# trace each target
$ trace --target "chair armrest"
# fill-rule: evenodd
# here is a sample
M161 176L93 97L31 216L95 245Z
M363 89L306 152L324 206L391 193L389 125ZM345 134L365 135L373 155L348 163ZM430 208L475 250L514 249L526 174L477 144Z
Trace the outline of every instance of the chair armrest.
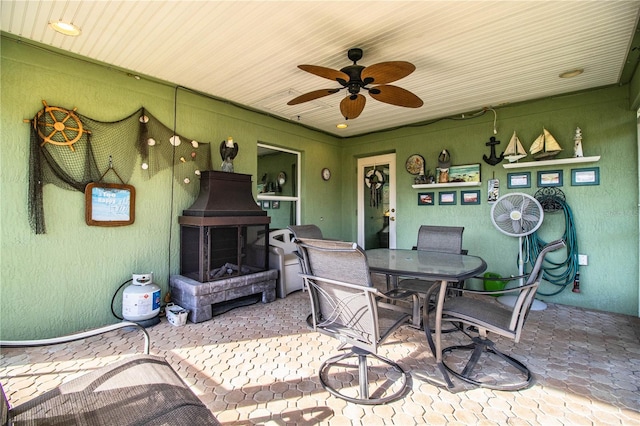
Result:
M470 278L475 279L476 279L484 281L502 281L507 282L522 279L522 278L526 279L531 275L529 274L525 274L521 275L505 277L493 277L475 276Z
M12 348L33 347L53 345L71 342L99 335L116 330L126 328L137 328L138 330L143 332L145 342L144 345L144 354L149 354L150 346L150 338L146 329L137 323L126 321L90 330L59 337L34 340L26 340L16 341L0 340L0 347L5 348Z
M305 279L310 280L317 280L346 287L348 288L360 290L364 292L372 293L376 296L385 297L385 294L381 293L374 287L369 287L357 284L347 283L347 282L330 279L302 273L298 275Z
M273 246L269 246L269 250L270 254L273 254L278 255L283 257L285 254L284 249L280 247Z
M519 286L507 289L491 291L478 290L468 289L450 289L455 292L472 294L485 295L501 295L509 293L521 292L523 290L531 287L538 284L534 283L534 284Z

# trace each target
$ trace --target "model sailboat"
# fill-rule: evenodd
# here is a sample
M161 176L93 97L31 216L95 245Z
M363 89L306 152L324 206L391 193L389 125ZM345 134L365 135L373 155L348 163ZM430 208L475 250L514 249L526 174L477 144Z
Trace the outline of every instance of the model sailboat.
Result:
M518 160L527 156L527 153L518 137L517 136L515 130L503 154L506 159L510 162L514 162Z
M535 159L550 159L557 155L562 149L556 139L551 135L549 131L543 128L543 133L537 137L535 141L532 144L529 151Z

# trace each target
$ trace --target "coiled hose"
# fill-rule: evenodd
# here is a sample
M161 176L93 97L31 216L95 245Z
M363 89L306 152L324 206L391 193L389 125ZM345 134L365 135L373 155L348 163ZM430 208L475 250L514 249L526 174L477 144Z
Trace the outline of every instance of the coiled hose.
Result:
M543 266L543 274L542 278L555 286L560 287L556 291L552 291L548 294L538 290L538 294L545 296L553 296L558 294L564 290L567 286L574 283L576 275L579 271L578 254L579 253L577 236L571 209L564 199L560 197L554 197L553 201L554 211L563 210L565 218L565 229L562 238L566 244L567 257L564 261L556 263L545 258ZM527 255L526 263L530 263L532 266L541 250L547 243L539 237L537 230L536 232L524 237L523 243L524 247L523 250Z

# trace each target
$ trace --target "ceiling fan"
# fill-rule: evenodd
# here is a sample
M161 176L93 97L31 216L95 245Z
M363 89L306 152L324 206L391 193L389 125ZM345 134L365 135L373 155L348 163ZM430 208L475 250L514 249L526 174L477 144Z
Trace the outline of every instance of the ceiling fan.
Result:
M424 102L417 96L408 90L388 84L407 76L415 70L415 66L409 62L401 61L382 62L366 67L356 63L363 57L363 50L359 48L353 48L348 51L348 58L354 63L341 69L340 71L325 67L312 65L298 65L299 68L312 74L338 82L343 87L337 88L316 90L299 96L286 103L291 106L313 100L336 93L343 89L347 89L349 94L340 102L340 110L345 119L355 119L360 115L364 108L367 99L359 92L363 89L368 91L371 97L379 101L398 106L413 108L420 108ZM372 84L376 86L366 87Z

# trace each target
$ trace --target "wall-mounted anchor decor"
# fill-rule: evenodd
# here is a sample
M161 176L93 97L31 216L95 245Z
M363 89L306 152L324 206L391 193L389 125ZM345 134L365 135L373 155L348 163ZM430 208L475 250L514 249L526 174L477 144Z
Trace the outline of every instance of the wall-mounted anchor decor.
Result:
M483 158L486 163L491 165L495 165L503 161L504 157L504 153L500 154L500 157L496 156L495 146L501 143L496 138L492 136L489 141L485 145L490 147L491 151L490 152L490 156L483 155Z

